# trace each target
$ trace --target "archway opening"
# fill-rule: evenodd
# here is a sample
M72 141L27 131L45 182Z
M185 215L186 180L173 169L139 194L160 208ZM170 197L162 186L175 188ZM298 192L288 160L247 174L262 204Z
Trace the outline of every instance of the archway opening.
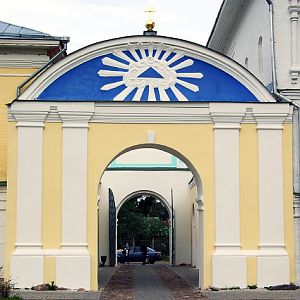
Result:
M203 286L203 207L202 186L200 177L194 166L185 156L173 149L163 145L153 144L140 144L123 150L111 160L100 180L98 194L98 213L98 255L100 264L100 257L104 255L108 257L115 255L115 264L117 264L117 250L122 248L128 242L133 248L133 241L123 241L117 240L117 215L124 204L131 199L146 195L156 198L167 208L170 220L173 205L174 227L169 228L169 263L176 265L189 265L199 269L199 286ZM109 232L109 190L111 190L116 219L115 228L115 237L111 240ZM115 238L115 248L111 253L110 244Z
M151 193L144 193L146 192L133 195L121 205L118 211L117 218L117 249L117 258L118 262L144 262L142 261L152 264L158 261L169 261L171 254L171 244L169 239L172 235L172 218L173 214L169 210L166 203L159 197ZM147 253L146 257L143 257L141 249L143 246L147 246Z

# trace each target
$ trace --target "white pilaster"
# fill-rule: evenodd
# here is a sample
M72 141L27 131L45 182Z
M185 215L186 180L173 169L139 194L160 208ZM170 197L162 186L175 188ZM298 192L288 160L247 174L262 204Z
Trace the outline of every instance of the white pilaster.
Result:
M16 111L15 114L18 130L18 138L17 193L17 211L16 234L16 250L11 258L11 276L16 282L16 287L30 287L43 281L43 255L36 255L36 251L42 248L41 236L42 218L42 171L43 149L43 132L44 122L47 112Z
M58 284L70 288L82 287L86 289L90 289L90 256L87 249L87 165L88 131L88 122L93 112L85 109L81 105L77 108L82 109L73 114L67 111L59 112L61 118L63 122L63 148L62 193L62 234L61 249L67 254L56 258L56 275ZM68 276L74 269L81 270L75 277ZM91 108L87 105L87 109ZM73 253L71 255L66 252Z
M87 245L86 235L87 231L87 142L89 114L81 114L73 118L64 114L61 114L63 122L63 160L62 195L62 247L83 247Z
M260 231L260 248L280 248L284 247L284 223L283 200L283 164L282 141L282 125L270 124L258 124L258 136L259 172L259 207L260 213L259 217Z
M197 236L196 239L198 239L198 249L196 249L198 253L198 257L197 262L198 260L199 276L199 287L202 288L204 287L204 253L203 255L204 249L204 220L203 216L204 208L204 204L202 198L198 198L196 199L197 207L198 220L196 223L198 226L196 232Z
M41 216L42 194L42 154L43 132L43 122L18 122L18 166L17 189L17 246L25 245L34 246L41 246Z
M282 132L283 128L282 124L287 116L284 114L275 113L269 116L255 111L254 116L257 120L258 142L259 176L259 235L259 246L260 250L265 250L270 253L268 256L260 255L257 256L257 283L259 287L270 285L275 285L289 283L289 258L285 251L284 236L284 209L283 186L283 155Z
M294 196L294 220L295 240L295 258L296 278L296 284L299 284L300 282L300 202L299 197L298 197ZM300 194L296 195L298 196Z
M6 186L1 186L0 184L0 266L4 266L5 242L5 238L6 220L6 208L7 194L7 190Z
M216 248L233 248L240 247L240 227L239 182L239 124L219 124L215 124L215 191L216 213Z
M290 4L289 9L290 13L291 31L291 69L290 67L291 82L292 84L296 84L298 80L300 73L300 68L298 62L297 55L298 57L298 39L297 41L298 33L299 17L300 7L297 0L290 0Z
M215 135L215 195L216 217L216 233L215 252L212 258L212 283L214 286L221 287L237 285L241 287L246 287L246 258L233 254L240 249L240 203L239 195L240 191L239 168L240 151L239 138L240 124L245 114L245 108L241 106L236 106L234 110L228 106L221 104L210 104L212 118L215 123L214 129ZM232 269L231 273L227 271L224 277L224 270Z
M300 281L300 198L299 200L300 194L300 170L299 166L300 154L300 137L299 110L295 108L293 116L293 176L294 198L293 204L294 212L294 219L295 241L295 259L296 275L296 279L295 283L299 285Z

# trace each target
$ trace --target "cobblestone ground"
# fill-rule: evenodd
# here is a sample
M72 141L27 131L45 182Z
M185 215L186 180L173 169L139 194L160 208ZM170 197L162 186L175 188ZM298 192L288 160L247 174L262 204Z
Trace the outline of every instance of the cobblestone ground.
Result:
M134 265L129 265L125 264L127 265L122 265L111 278L108 284L103 291L100 298L102 300L117 300L121 299L132 300L133 298L133 283Z
M206 297L202 296L199 290L190 286L190 285L168 267L163 265L148 265L144 266L140 264L123 264L112 277L108 284L103 291L100 299L105 300L130 299L135 300L158 300L163 299L167 300L192 299L207 299Z
M201 294L200 290L192 287L178 275L171 270L167 267L166 266L158 265L155 269L157 273L161 279L162 283L166 286L173 297L175 299L207 299L207 297L205 297Z

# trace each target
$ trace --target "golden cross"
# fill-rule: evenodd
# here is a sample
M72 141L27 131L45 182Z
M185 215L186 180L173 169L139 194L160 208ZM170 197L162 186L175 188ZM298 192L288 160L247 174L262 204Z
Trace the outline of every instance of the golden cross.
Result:
M153 7L149 5L146 9L145 12L148 13L149 19L152 19L152 13L156 12Z
M152 19L152 15L155 11L156 12L153 7L149 5L147 9L146 8L145 12L148 13L148 20L146 22L146 28L149 30L147 31L152 31L155 25L154 21Z

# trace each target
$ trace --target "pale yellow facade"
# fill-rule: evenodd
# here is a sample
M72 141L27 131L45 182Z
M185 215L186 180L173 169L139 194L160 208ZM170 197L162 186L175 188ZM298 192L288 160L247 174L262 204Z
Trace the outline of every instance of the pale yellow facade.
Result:
M150 148L165 151L182 161L193 175L193 186L186 185L186 190L192 188L190 196L180 201L189 201L187 216L193 216L189 224L196 224L193 234L193 258L199 267L199 284L200 288L235 286L245 287L256 284L260 287L295 281L295 265L292 194L293 190L292 171L292 120L293 108L287 103L277 103L271 94L246 70L229 59L200 46L170 38L141 36L123 38L92 45L66 57L39 76L17 100L8 105L7 146L7 226L5 250L5 278L18 278L17 286L21 288L52 281L65 288L98 290L99 230L98 213L100 180L110 164L119 156L132 150ZM15 90L23 77L11 77L0 77L7 92L5 102L13 99ZM142 79L138 77L149 67L166 72L163 80L152 75ZM120 62L109 57L114 55L131 62L120 65L129 72L116 72L107 68L119 68ZM126 53L127 48L135 57L139 69L139 76L130 70L136 65ZM146 84L149 93L144 93L144 88L129 87L132 82ZM124 82L107 78L122 74ZM178 78L194 78L196 85ZM176 49L173 57L166 61L171 49ZM213 89L216 80L224 89ZM81 81L77 89L72 89L79 77ZM169 88L173 91L176 101L172 101ZM192 72L178 71L190 67ZM2 164L5 176L6 166L3 158ZM101 63L96 71L94 62ZM176 212L176 219L180 219L180 212ZM25 76L25 69L18 71ZM201 95L202 88L208 95ZM121 90L114 92L117 85Z
M100 179L102 174L113 159L126 149L133 146L145 144L145 132L150 129L156 131L157 145L162 145L165 150L177 151L191 163L199 173L202 182L204 209L204 288L211 285L212 271L211 258L215 249L215 198L214 189L215 183L214 168L214 129L212 124L150 124L94 124L90 123L88 133L88 177L87 242L91 260L91 289L96 291L97 287L97 191ZM43 192L42 233L43 249L54 250L60 249L61 236L62 166L62 123L46 123L43 132ZM258 152L256 124L242 124L240 131L240 217L241 250L257 250L259 242L259 230L258 217L259 213L258 196ZM9 122L9 138L8 147L9 151L8 188L8 205L7 210L8 218L5 268L7 279L10 275L10 259L15 249L16 233L16 206L17 156L18 149L17 140L17 128L15 122ZM290 281L294 281L294 250L293 225L291 196L292 190L292 174L291 170L292 158L292 150L291 146L292 128L291 124L285 124L283 130L284 187L285 237L285 248L290 258ZM56 281L55 272L55 257L45 253L44 270L44 282ZM256 256L247 255L247 284L256 284Z
M6 68L0 67L0 88L1 92L0 103L0 154L0 183L1 181L5 182L7 179L7 109L6 105L17 97L16 93L17 87L31 75L36 69L34 68Z

